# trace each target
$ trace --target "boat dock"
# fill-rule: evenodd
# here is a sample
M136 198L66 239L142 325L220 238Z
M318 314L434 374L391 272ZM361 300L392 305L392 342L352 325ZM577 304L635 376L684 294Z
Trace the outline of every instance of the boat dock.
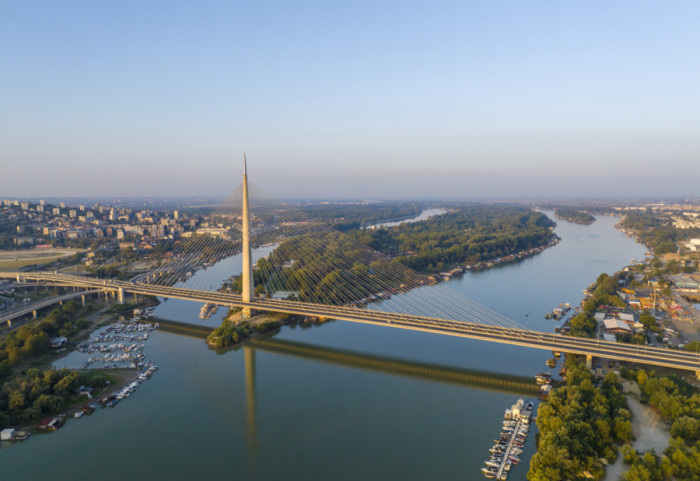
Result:
M499 438L490 450L491 458L486 461L482 471L486 478L505 481L513 465L519 464L520 459L518 455L522 454L524 444L526 440L530 425L534 403L529 401L526 405L521 398L513 406L505 411L502 431Z

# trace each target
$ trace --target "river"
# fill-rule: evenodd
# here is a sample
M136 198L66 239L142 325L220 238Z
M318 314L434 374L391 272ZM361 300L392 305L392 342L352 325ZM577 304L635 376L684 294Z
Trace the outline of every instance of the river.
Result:
M380 369L370 369L272 350L246 348L219 353L208 348L202 339L160 331L153 333L147 348L148 357L160 366L160 370L133 395L114 408L100 409L92 416L70 421L56 433L33 436L27 441L0 451L0 478L16 480L75 479L85 472L104 480L140 479L359 480L483 479L479 469L500 429L503 411L519 397L533 399L533 395L513 390L436 381ZM578 225L559 219L556 231L562 242L535 256L485 271L470 273L433 288L455 290L532 329L550 331L555 323L542 316L561 302L579 303L583 289L602 272L611 272L644 255L645 248L614 229L615 218L601 215L593 225ZM529 376L544 369L549 352L445 336L337 321L314 327L285 327L273 340L301 342L332 349L347 349L364 353L484 371ZM197 324L200 305L171 299L157 308L158 316ZM188 283L216 285L240 264L231 259L226 266L215 266L196 274ZM514 467L508 479L524 481L534 448L535 430L531 430L520 465ZM221 322L222 312L205 322L213 326ZM403 295L421 295L417 290Z
M391 221L379 223L371 226L369 228L393 227L399 225L406 223L412 223L422 221L434 216L443 214L447 212L447 210L439 208L430 208L424 210L417 216L410 218L400 220L396 221Z

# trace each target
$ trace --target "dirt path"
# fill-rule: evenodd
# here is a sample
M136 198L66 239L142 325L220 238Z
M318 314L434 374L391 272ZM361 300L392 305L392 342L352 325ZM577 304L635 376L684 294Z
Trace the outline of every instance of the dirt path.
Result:
M670 438L669 425L658 413L649 407L643 405L638 401L639 389L638 384L622 379L623 388L626 395L630 410L633 416L632 422L635 439L632 443L632 447L638 452L654 449L657 455L663 453L669 443ZM617 481L627 468L624 464L621 454L615 462L606 469L606 475L603 481Z

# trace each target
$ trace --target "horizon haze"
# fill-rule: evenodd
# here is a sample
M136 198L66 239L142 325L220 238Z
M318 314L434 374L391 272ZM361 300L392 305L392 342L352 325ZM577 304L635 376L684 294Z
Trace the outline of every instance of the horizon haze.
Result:
M0 181L1 197L224 197L241 182L244 150L248 154L250 181L281 198L464 199L543 198L697 197L700 174L700 34L698 2L550 2L366 2L326 5L313 2L122 2L111 4L69 0L65 2L3 2L0 6L0 59L3 63L0 156L4 168Z

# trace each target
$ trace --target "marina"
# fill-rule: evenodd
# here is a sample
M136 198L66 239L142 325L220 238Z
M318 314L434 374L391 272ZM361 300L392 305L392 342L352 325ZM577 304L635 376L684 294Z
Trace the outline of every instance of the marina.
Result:
M498 439L494 440L495 444L490 450L491 455L489 459L484 462L482 472L487 479L506 480L513 466L519 463L528 434L534 406L533 402L525 403L523 399L518 399L516 403L505 411L502 430Z
M108 395L99 400L98 403L104 407L114 407L119 402L127 398L137 390L140 384L150 379L153 374L158 370L158 367L150 363L145 369L134 377L130 383L126 385L119 391Z
M128 322L119 322L108 326L103 330L98 330L87 340L78 345L76 351L81 353L91 355L84 362L83 369L101 369L105 368L116 369L142 369L145 365L145 358L144 349L150 333L158 329L159 323L141 322L134 320Z

